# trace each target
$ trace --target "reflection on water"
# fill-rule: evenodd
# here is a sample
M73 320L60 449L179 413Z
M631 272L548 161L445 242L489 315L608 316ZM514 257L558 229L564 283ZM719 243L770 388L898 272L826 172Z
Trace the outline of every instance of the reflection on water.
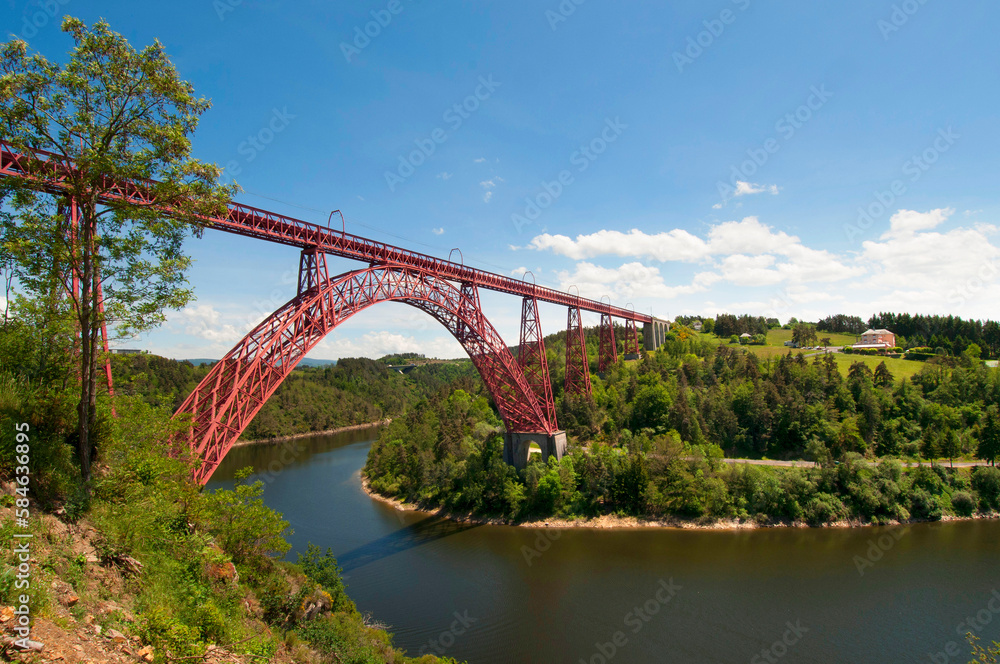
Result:
M236 469L250 464L265 471L265 500L289 520L294 531L289 539L298 552L309 542L332 548L344 569L349 592L360 609L391 625L396 644L415 655L422 649L475 663L528 662L765 662L781 653L780 662L929 662L951 644L967 654L959 626L979 611L993 618L976 633L985 640L1000 640L1000 615L990 614L989 603L999 584L1000 523L990 521L916 525L900 529L775 529L735 532L658 530L567 530L556 533L521 528L467 525L392 508L363 494L359 475L374 433L361 431L293 441L294 458L279 445L239 448L230 452L209 487L229 484ZM669 603L657 604L656 591L671 580L680 587ZM460 615L467 628L442 640ZM859 570L858 558L872 561Z

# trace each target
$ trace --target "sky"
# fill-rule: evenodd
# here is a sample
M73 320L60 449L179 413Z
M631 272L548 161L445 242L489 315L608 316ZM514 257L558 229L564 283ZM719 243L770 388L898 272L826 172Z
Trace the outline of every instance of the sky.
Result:
M838 312L865 318L882 310L997 319L993 304L1000 301L1000 241L998 97L1000 4L986 0L846 0L836 3L746 0L671 2L572 0L436 3L401 0L332 3L229 0L88 3L81 0L0 0L0 27L52 59L63 60L72 43L59 29L54 7L91 23L103 17L138 49L159 38L183 78L212 103L194 136L194 157L219 164L243 188L237 201L321 224L338 208L349 232L550 286L671 319L678 315L743 313L811 321ZM213 231L185 244L195 262L188 277L198 299L141 338L115 342L174 358L220 358L254 325L295 295L296 250ZM402 351L457 358L463 350L438 323L418 310L392 303L372 307L339 326L310 353L310 358L375 357ZM521 302L514 296L483 293L485 313L509 344L517 344ZM565 309L542 304L542 330L551 334L565 325ZM363 265L333 258L331 273L347 272Z

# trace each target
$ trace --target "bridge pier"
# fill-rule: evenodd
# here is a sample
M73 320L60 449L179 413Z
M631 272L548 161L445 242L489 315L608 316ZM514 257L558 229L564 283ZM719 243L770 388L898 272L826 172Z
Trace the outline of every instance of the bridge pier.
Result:
M657 318L653 318L651 323L644 323L643 335L644 337L644 349L647 351L656 351L666 340L666 335L669 331L670 323Z
M504 434L504 441L503 456L506 463L520 469L524 469L528 464L531 443L535 443L540 447L543 461L547 461L550 456L554 456L557 460L561 460L565 453L567 445L566 431L557 431L551 434L543 433L525 433L509 432Z

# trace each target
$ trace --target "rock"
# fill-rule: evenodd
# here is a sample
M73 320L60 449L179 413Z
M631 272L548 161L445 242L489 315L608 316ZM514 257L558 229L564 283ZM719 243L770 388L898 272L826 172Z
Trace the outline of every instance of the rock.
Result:
M14 608L10 606L5 606L0 609L0 623L5 623L10 621L14 616Z
M102 625L98 624L94 625L94 630L97 635L101 635L103 630L103 629Z
M19 641L27 646L26 650L31 651L40 652L45 648L43 643L31 640ZM15 639L7 636L3 636L2 641L6 647L19 651L24 651L25 649L15 643Z
M147 662L153 662L154 660L153 647L147 645L139 650L137 654L143 660Z
M127 639L124 634L117 630L113 629L108 629L107 636L112 639L117 643L124 643Z
M316 589L309 595L305 597L295 613L296 619L300 621L307 621L312 619L321 614L331 611L333 603L330 595L326 592L320 589Z
M70 594L62 597L62 602L68 607L73 607L78 603L80 598L74 594Z

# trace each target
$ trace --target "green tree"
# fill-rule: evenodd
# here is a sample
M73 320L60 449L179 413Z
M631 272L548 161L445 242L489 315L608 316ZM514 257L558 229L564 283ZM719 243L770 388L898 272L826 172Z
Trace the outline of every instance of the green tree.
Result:
M942 437L940 445L942 454L950 460L952 468L954 466L954 457L960 453L960 441L957 432L950 427Z
M247 480L253 473L253 468L247 467L236 472L234 490L218 489L207 499L209 526L221 546L232 558L235 563L252 563L274 554L282 556L292 547L284 538L290 524L264 504L262 498L264 486L260 479L248 485Z
M986 409L983 420L977 431L978 445L977 456L995 465L997 456L1000 456L1000 411L994 403Z
M873 373L864 361L855 361L850 366L848 372L848 380L854 382L854 381L862 383L873 380Z
M14 214L4 228L3 245L16 264L19 282L35 296L48 297L58 289L71 293L70 306L78 329L80 382L77 431L77 451L84 480L89 480L97 400L97 376L103 360L98 343L102 327L110 323L123 337L147 330L164 321L164 309L181 308L193 298L184 274L191 260L182 252L182 241L199 215L221 213L234 189L218 185L220 168L191 158L191 137L202 114L211 106L208 100L194 96L191 84L181 80L159 41L138 52L103 20L88 29L81 20L66 16L61 27L76 42L65 65L49 61L18 38L0 45L0 133L16 150L30 154L32 147L57 153L66 165L62 192L34 191L29 181L5 182ZM132 205L106 197L119 183L143 181L159 207ZM71 199L77 214L76 229L67 219ZM172 209L169 217L160 211L165 207ZM73 288L74 276L79 282L79 291Z
M981 363L980 358L981 360L982 351L979 345L975 343L970 343L961 354L963 362L966 366L974 367Z
M805 346L815 345L817 337L815 327L802 323L794 325L792 337L792 341L800 347Z
M894 377L883 360L876 368L874 373L873 380L874 385L880 387L891 387L894 381Z
M324 553L316 544L308 543L306 553L298 553L298 563L305 575L320 585L330 594L334 610L341 610L351 603L347 596L342 577L342 569L338 564L332 550L328 547Z

